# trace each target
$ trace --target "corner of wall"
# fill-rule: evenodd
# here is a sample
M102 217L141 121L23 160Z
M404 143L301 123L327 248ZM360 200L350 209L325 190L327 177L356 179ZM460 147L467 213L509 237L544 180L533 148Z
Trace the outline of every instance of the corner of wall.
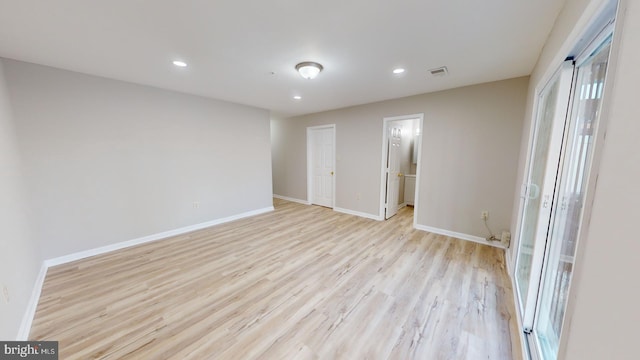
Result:
M22 173L22 164L15 127L13 112L10 101L8 84L5 78L4 60L0 58L0 166L3 170L0 174L0 238L0 246L3 250L0 254L0 319L0 339L20 338L25 334L20 325L28 316L22 316L29 307L38 272L38 268L41 259L32 234L31 221L27 204L27 196Z

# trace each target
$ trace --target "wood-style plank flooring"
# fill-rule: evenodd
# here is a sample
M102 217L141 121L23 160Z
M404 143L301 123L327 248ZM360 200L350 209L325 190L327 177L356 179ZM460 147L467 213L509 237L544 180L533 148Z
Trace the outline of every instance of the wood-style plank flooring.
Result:
M428 359L520 359L511 289L502 250L412 229L412 208L404 208L392 219L381 222L335 212L325 208L274 200L276 211L269 213L51 268L46 277L30 336L33 340L58 340L61 359Z

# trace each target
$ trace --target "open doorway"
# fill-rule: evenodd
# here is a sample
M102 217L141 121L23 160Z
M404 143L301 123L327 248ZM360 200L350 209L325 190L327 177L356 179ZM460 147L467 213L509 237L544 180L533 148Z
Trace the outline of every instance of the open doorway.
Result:
M383 118L383 130L380 201L380 218L385 220L395 215L401 208L408 206L414 208L414 227L416 223L416 214L419 186L420 162L422 130L424 114L415 114L403 116Z

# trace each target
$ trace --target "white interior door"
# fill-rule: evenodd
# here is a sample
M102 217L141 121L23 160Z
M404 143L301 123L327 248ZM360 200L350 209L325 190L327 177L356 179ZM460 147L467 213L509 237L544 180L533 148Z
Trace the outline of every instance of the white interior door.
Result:
M309 144L308 149L309 153L308 155L310 172L309 177L310 203L333 208L334 204L334 149L335 127L328 127L308 128L308 136Z
M387 219L395 215L398 210L398 200L400 189L400 181L402 178L402 173L400 172L401 164L401 145L402 131L401 127L394 125L390 125L388 129L388 141L387 164L387 182L386 207L385 218Z

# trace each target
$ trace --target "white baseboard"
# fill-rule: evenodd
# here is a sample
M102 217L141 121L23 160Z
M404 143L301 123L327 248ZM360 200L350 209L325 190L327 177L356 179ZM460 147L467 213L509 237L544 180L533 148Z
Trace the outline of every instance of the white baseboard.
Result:
M337 207L332 208L334 211L347 214L361 217L375 220L379 221L384 220L380 216L351 210ZM284 200L298 203L306 205L311 205L311 203L307 201L280 195L274 194L273 193L273 197Z
M413 225L416 229L438 234L474 242L491 246L503 249L505 249L504 245L497 241L493 242L489 241L484 238L472 235L451 231L432 227L418 224Z
M188 226L143 237L75 253L43 261L41 269L34 285L33 291L22 321L17 337L17 341L27 340L30 332L33 320L37 307L48 268L54 266L86 258L145 243L151 242L178 235L237 220L273 211L275 207L272 206L202 223Z
M512 260L511 251L507 248L505 252L505 258L507 271L510 276L513 276L512 267Z
M366 213L351 210L342 208L334 207L333 210L337 212L353 215L374 220L380 221L384 220L378 215L374 215Z
M310 204L307 200L303 200L289 197L280 195L273 194L273 197L276 198L288 201L302 204L306 205L310 205Z
M268 212L274 210L273 206L264 208L235 215L198 224L188 226L151 235L105 246L75 253L51 259L45 260L45 266L50 267L78 260L93 256L102 254L145 243L151 242L170 237L184 234L190 232L213 226Z
M42 288L46 275L48 268L43 262L38 275L34 284L33 290L26 309L22 319L21 325L17 335L16 341L27 341L29 336L32 324L39 300L41 293Z

